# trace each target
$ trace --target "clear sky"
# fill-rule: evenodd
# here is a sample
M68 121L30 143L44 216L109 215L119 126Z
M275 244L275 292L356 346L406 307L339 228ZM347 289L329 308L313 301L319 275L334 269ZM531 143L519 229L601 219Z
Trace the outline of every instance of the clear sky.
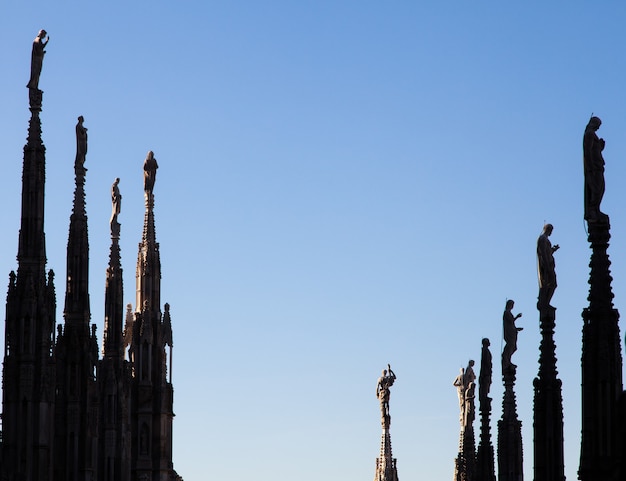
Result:
M57 272L57 322L62 322L66 246L73 195L76 117L83 114L89 133L86 192L91 254L90 277L92 319L102 337L105 270L109 251L110 185L120 176L122 244L126 301L134 304L135 266L143 219L142 163L148 150L153 150L160 166L155 187L155 215L162 262L162 302L170 302L174 333L174 465L185 480L371 480L382 432L374 384L388 362L398 376L391 395L392 439L400 480L449 480L458 449L459 413L453 379L470 358L480 360L481 338L490 337L494 357L492 434L494 447L503 394L499 361L505 300L512 297L523 314L516 355L518 412L523 425L525 479L532 479L532 382L537 373L539 339L535 245L544 221L553 223L559 286L552 302L557 308L557 365L564 389L566 478L576 480L580 445L581 311L587 304L589 251L583 219L582 132L592 112L604 120L598 135L606 139L606 193L602 206L612 219L611 259L616 308L626 310L626 188L626 100L625 7L621 2L445 2L345 0L254 1L5 1L0 5L0 159L3 183L0 276L15 270L20 213L22 153L28 127L28 82L32 39L42 27L51 35L41 77L43 138L47 148L46 227L48 266Z

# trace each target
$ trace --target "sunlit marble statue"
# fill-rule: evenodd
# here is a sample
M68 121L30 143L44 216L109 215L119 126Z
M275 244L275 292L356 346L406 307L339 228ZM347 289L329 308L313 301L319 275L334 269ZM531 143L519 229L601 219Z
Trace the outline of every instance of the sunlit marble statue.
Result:
M381 414L384 424L389 425L389 411L390 389L396 379L396 375L391 369L390 365L388 363L387 370L382 370L382 374L378 381L376 391L376 395L380 402Z

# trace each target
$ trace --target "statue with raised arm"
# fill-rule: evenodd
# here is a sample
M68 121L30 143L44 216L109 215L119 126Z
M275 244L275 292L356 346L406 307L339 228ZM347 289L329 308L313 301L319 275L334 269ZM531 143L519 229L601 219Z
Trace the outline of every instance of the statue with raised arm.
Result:
M49 37L46 31L42 29L39 32L33 42L31 58L31 72L30 79L27 85L27 88L32 89L38 89L38 83L42 68L44 55L45 55L45 47L49 41Z
M381 414L384 422L388 427L389 419L389 411L390 389L396 378L396 376L391 369L390 364L387 365L388 369L382 371L382 375L378 380L376 391L376 395L380 402Z
M116 178L111 188L112 212L110 221L111 231L112 235L119 235L120 226L117 220L117 218L121 211L121 205L122 197L120 193L118 185L121 179Z
M552 297L557 286L557 282L555 269L554 252L559 249L559 245L552 246L549 237L553 230L553 224L546 224L543 229L542 233L538 239L537 244L538 271L539 287L539 292L537 308L540 310L547 307L551 308L550 303Z
M87 128L83 126L84 119L82 115L78 117L76 127L76 144L77 142L75 165L75 169L84 168L84 163L86 158L88 137L87 134Z
M605 164L602 152L605 146L605 141L596 134L602 123L598 117L592 116L589 121L585 129L583 140L584 174L585 179L584 200L584 219L590 222L607 222L608 216L600 211L600 206L605 190L605 181L604 176Z
M521 312L515 315L511 312L514 306L514 301L510 299L506 301L505 310L503 314L503 326L505 345L502 354L502 367L503 371L511 366L515 368L516 366L510 361L513 354L517 349L517 339L519 330L520 331L524 329L520 327L516 327L515 321L522 316Z
M155 182L157 168L159 167L152 151L149 151L145 160L143 168L144 170L144 190L146 194L152 194Z

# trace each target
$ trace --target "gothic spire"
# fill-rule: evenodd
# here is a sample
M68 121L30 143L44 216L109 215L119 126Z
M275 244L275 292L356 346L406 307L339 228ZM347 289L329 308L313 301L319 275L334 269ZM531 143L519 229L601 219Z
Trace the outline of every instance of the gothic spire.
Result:
M618 401L622 393L622 358L619 325L619 313L613 304L612 280L608 250L610 235L610 217L599 209L605 191L603 150L606 142L596 134L602 123L598 117L591 117L583 135L583 148L585 183L584 200L589 242L591 250L588 307L583 310L582 373L582 428L580 461L578 476L581 481L595 481L611 479L624 479L624 473L619 474L621 459L619 434L620 414Z
M29 271L35 270L38 278L45 277L46 256L44 226L45 160L45 147L42 140L40 113L42 109L42 103L43 91L38 89L38 84L45 52L44 48L47 43L45 30L41 30L38 34L33 43L31 69L31 79L29 83L29 109L31 113L28 132L27 142L24 148L24 157L22 183L22 213L18 252L18 271L24 267Z
M122 198L118 186L120 179L116 178L111 188L112 212L110 221L111 233L111 240L109 264L106 273L105 302L104 354L104 358L117 358L123 361L124 353L123 326L124 311L123 298L123 280L119 242L120 234L120 225L117 219L121 211L121 202Z
M454 475L453 479L456 481L474 481L476 463L475 446L475 438L474 434L473 423L475 416L475 384L476 377L473 367L475 363L474 360L469 360L467 367L461 370L453 384L457 389L460 411L460 423L459 452L454 464Z
M521 314L513 315L512 310L514 306L514 301L509 299L506 304L503 316L503 328L506 339L506 344L501 356L502 372L504 387L502 406L502 418L498 422L497 456L498 460L498 481L520 481L523 477L523 456L521 422L518 418L515 391L516 372L517 366L511 362L512 354L517 350L517 334L520 329L515 326L515 321ZM549 302L551 295L549 294L544 297L539 296L541 301Z
M89 274L89 249L84 185L86 170L84 166L87 150L87 130L83 124L84 118L79 115L76 130L75 185L73 208L70 221L67 249L67 272L64 317L64 329L59 331L55 352L57 377L55 416L58 424L55 434L55 450L58 457L55 466L55 479L91 479L96 469L97 421L97 392L95 379L98 354L95 323L90 327Z
M47 35L42 29L33 42L31 61L31 78L28 85L30 117L27 142L24 148L22 183L21 219L17 259L18 263L17 275L11 271L6 307L5 346L3 367L2 462L0 477L4 479L52 479L55 374L52 350L54 342L56 302L52 270L46 278L46 256L44 226L45 168L45 147L42 141L40 116L43 93L38 87Z
M85 175L87 170L84 166L87 150L87 130L83 125L84 119L79 115L76 127L76 136L77 146L74 166L75 176L75 188L72 215L71 213L67 250L67 279L64 315L66 324L78 324L88 331L90 319L89 286L89 249L87 219L85 204Z
M391 421L389 409L390 389L396 378L388 363L388 369L383 371L381 376L378 381L376 393L380 403L382 431L380 455L376 460L376 468L374 481L398 481L396 461L392 454L391 438L390 433L390 425Z
M160 290L161 268L159 249L159 245L156 241L154 214L154 196L153 191L158 165L153 153L149 151L143 165L144 174L145 212L142 239L139 248L136 277L137 281L137 290L136 307L137 311L147 310L160 312Z
M171 349L172 341L169 305L165 305L165 313L163 317L160 308L160 292L161 266L159 252L159 245L156 241L154 217L154 198L153 191L158 165L151 150L144 161L144 187L146 207L142 237L139 248L136 277L137 294L135 320L132 324L132 339L130 349L134 372L131 408L133 451L136 461L132 467L133 479L178 479L173 467L172 454L173 388L171 381ZM167 360L166 345L170 345L170 380L167 379Z
M481 362L479 378L479 409L481 417L481 423L480 440L476 456L476 479L482 481L496 481L494 463L494 449L491 440L490 418L492 398L488 396L492 382L492 355L489 348L490 342L488 338L482 338Z

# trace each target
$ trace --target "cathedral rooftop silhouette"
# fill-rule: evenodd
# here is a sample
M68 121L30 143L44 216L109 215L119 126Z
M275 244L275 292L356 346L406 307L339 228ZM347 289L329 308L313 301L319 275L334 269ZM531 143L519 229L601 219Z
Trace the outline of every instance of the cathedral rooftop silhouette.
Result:
M136 302L125 308L119 240L121 227L118 221L122 199L116 179L112 187L111 241L109 263L106 272L105 311L102 358L100 358L95 324L90 324L88 222L85 203L87 132L80 115L76 127L75 189L67 247L67 274L62 325L56 321L56 297L54 271L46 271L45 221L45 147L42 141L41 113L43 95L39 82L48 36L42 29L33 42L30 79L27 85L31 115L23 162L21 218L16 272L10 272L6 309L6 333L3 368L2 439L0 454L0 479L15 481L71 480L76 481L183 481L174 469L172 458L173 388L171 375L172 331L169 304L161 305L161 265L154 218L155 199L154 190L158 165L153 153L149 152L144 163L145 215L136 268Z

